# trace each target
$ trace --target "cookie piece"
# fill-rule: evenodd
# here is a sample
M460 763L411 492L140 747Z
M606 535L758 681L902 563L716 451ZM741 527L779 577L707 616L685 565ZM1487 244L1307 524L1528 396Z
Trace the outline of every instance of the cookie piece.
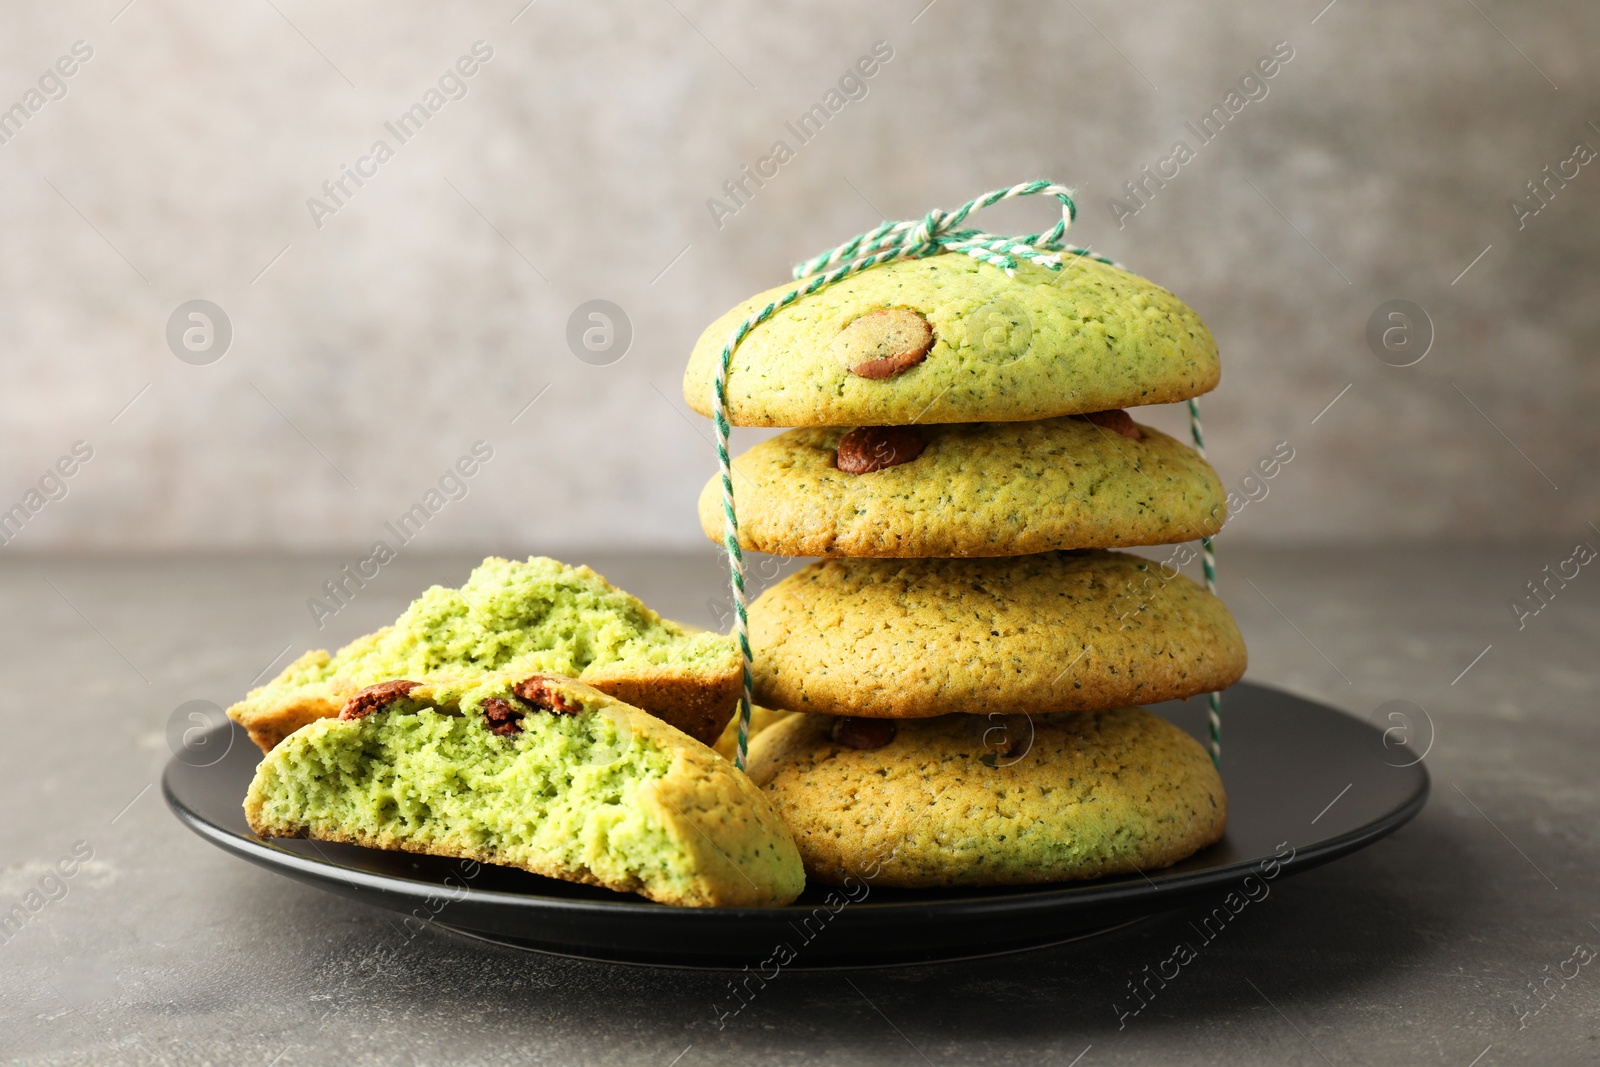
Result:
M750 772L794 834L808 877L832 885L876 868L873 884L907 888L1032 884L1130 873L1166 867L1221 839L1228 808L1221 780L1204 749L1183 731L1141 707L1086 712L984 717L956 714L898 724L894 738L880 748L856 748L833 740L832 718L818 715L797 715L765 731L752 747Z
M1023 555L1057 549L1174 543L1216 534L1227 515L1225 492L1213 469L1194 450L1151 428L1137 427L1138 440L1074 416L1028 422L955 424L894 429L919 433L925 445L915 458L855 474L839 468L855 457L840 446L861 431L840 428L797 428L761 443L733 460L741 545L747 550L790 556L956 557ZM699 516L707 536L720 544L724 533L720 479L712 478L699 498Z
M766 798L732 764L655 717L588 686L552 676L483 675L469 691L416 683L403 693L391 686L378 704L312 723L275 746L258 767L244 805L249 826L261 836L299 836L512 866L545 876L639 894L662 903L693 906L785 904L798 895L805 882L792 838Z
M751 709L751 719L749 729L749 738L753 740L757 734L791 715L790 711L770 709L753 705ZM737 748L738 714L734 714L713 747L715 751L730 761L736 758Z
M1059 273L1024 261L1013 276L957 253L876 266L792 303L750 333L735 351L729 381L729 414L732 424L752 426L836 426L1026 420L1188 399L1215 388L1220 376L1215 340L1194 311L1152 282L1086 257L1067 256ZM785 285L750 298L706 328L692 353L683 384L688 406L709 417L723 347L740 321L792 288Z
M640 706L706 744L716 740L732 712L741 688L741 659L731 638L670 622L587 567L574 567L540 556L522 562L490 557L474 570L460 590L432 586L392 625L353 641L331 657L324 649L304 653L269 683L254 690L227 711L264 751L314 719L335 715L352 694L376 682L402 678L417 681L457 680L467 684L483 672L553 673L582 680L622 700Z
M1134 555L1091 550L988 559L831 559L811 564L767 589L749 608L756 700L765 706L836 715L897 719L929 717L954 711L981 714L1103 709L1183 697L1225 688L1244 673L1247 658L1241 635L1223 603L1188 578Z

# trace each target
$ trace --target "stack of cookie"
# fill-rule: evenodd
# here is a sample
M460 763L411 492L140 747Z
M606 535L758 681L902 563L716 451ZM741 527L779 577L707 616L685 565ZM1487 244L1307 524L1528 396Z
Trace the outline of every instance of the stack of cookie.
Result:
M1184 732L1136 706L1223 689L1243 675L1246 650L1226 607L1197 584L1142 557L1109 549L1183 542L1218 532L1227 512L1216 472L1191 448L1128 417L1126 407L1182 401L1212 389L1220 378L1215 342L1194 311L1165 291L1112 265L1073 256L1059 272L1023 262L1012 275L960 254L888 262L797 300L752 331L735 350L728 382L728 416L733 425L798 427L754 447L732 463L742 546L748 551L822 557L770 588L749 607L757 703L792 712L753 739L749 769L793 830L809 876L830 884L870 866L880 884L918 886L1037 883L1165 867L1221 837L1227 814L1222 784L1204 749ZM706 330L691 357L684 388L690 406L709 416L722 346L738 324L785 289L746 300ZM701 522L714 541L723 537L719 479L715 478L700 498Z

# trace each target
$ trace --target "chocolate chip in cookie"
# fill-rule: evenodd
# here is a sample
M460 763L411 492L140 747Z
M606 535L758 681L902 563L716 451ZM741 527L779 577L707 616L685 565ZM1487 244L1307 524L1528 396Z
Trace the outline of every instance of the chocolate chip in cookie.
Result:
M836 465L840 471L850 474L864 474L910 462L920 456L926 446L925 440L913 426L893 426L885 427L869 426L853 429L842 437L837 448Z
M491 732L499 736L507 736L522 732L521 721L525 713L510 702L501 698L490 698L483 701L480 707L489 726Z
M833 723L830 736L835 742L857 750L871 750L884 747L893 741L897 733L897 726L895 720L854 717L838 717Z
M1143 439L1139 426L1124 410L1114 409L1105 411L1081 414L1074 417L1134 440Z
M834 343L834 349L856 376L876 380L890 378L918 364L924 359L934 342L933 329L922 315L907 308L881 308L859 317L846 326Z
M555 680L545 676L535 675L522 680L514 689L514 695L534 709L563 714L575 714L584 711L582 704L568 699L558 688Z
M339 718L343 720L353 720L362 718L379 710L396 700L406 696L420 683L402 679L383 682L366 687L355 694L348 700L340 711Z

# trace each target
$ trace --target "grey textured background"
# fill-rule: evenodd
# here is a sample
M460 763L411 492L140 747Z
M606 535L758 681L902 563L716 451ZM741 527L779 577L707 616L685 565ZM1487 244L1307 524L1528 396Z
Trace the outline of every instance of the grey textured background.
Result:
M911 217L1023 178L1048 176L1082 188L1078 239L1123 260L1192 302L1224 348L1224 384L1205 405L1216 465L1231 485L1282 439L1297 456L1225 536L1242 541L1575 537L1595 518L1599 307L1594 298L1600 165L1589 164L1520 230L1506 201L1581 140L1600 147L1599 8L1575 0L1384 5L1365 0L1213 5L825 3L742 10L701 0L417 5L113 1L8 6L0 42L0 106L8 106L80 38L95 55L0 151L0 360L4 360L0 503L12 504L78 439L96 454L9 548L362 549L479 438L496 457L427 528L423 548L560 552L573 546L668 547L695 544L694 493L714 467L707 423L683 409L678 374L699 329L740 297L784 278L789 264L889 217ZM305 203L480 38L494 57L339 213L316 228ZM715 227L705 203L881 39L895 57L724 228ZM1120 231L1105 202L1159 158L1279 40L1296 55L1231 125ZM1428 358L1407 369L1379 363L1362 339L1372 309L1399 296L1426 307L1438 334ZM180 363L163 340L168 314L193 297L216 301L233 321L232 349L209 367ZM568 314L594 297L621 304L636 331L630 352L609 367L580 363L564 342ZM1050 209L1041 202L984 217L992 230L1041 228Z

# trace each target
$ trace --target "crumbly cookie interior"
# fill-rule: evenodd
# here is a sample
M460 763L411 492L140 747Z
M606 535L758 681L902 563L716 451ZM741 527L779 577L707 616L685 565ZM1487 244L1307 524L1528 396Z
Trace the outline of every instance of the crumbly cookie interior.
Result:
M625 721L596 711L566 714L529 710L515 732L498 737L483 723L483 702L511 698L504 683L476 688L458 705L436 706L402 697L359 721L323 720L299 731L273 750L260 769L246 805L258 831L481 859L589 874L579 879L670 896L695 878L690 859L640 795L668 773L674 756L648 738L627 731Z

